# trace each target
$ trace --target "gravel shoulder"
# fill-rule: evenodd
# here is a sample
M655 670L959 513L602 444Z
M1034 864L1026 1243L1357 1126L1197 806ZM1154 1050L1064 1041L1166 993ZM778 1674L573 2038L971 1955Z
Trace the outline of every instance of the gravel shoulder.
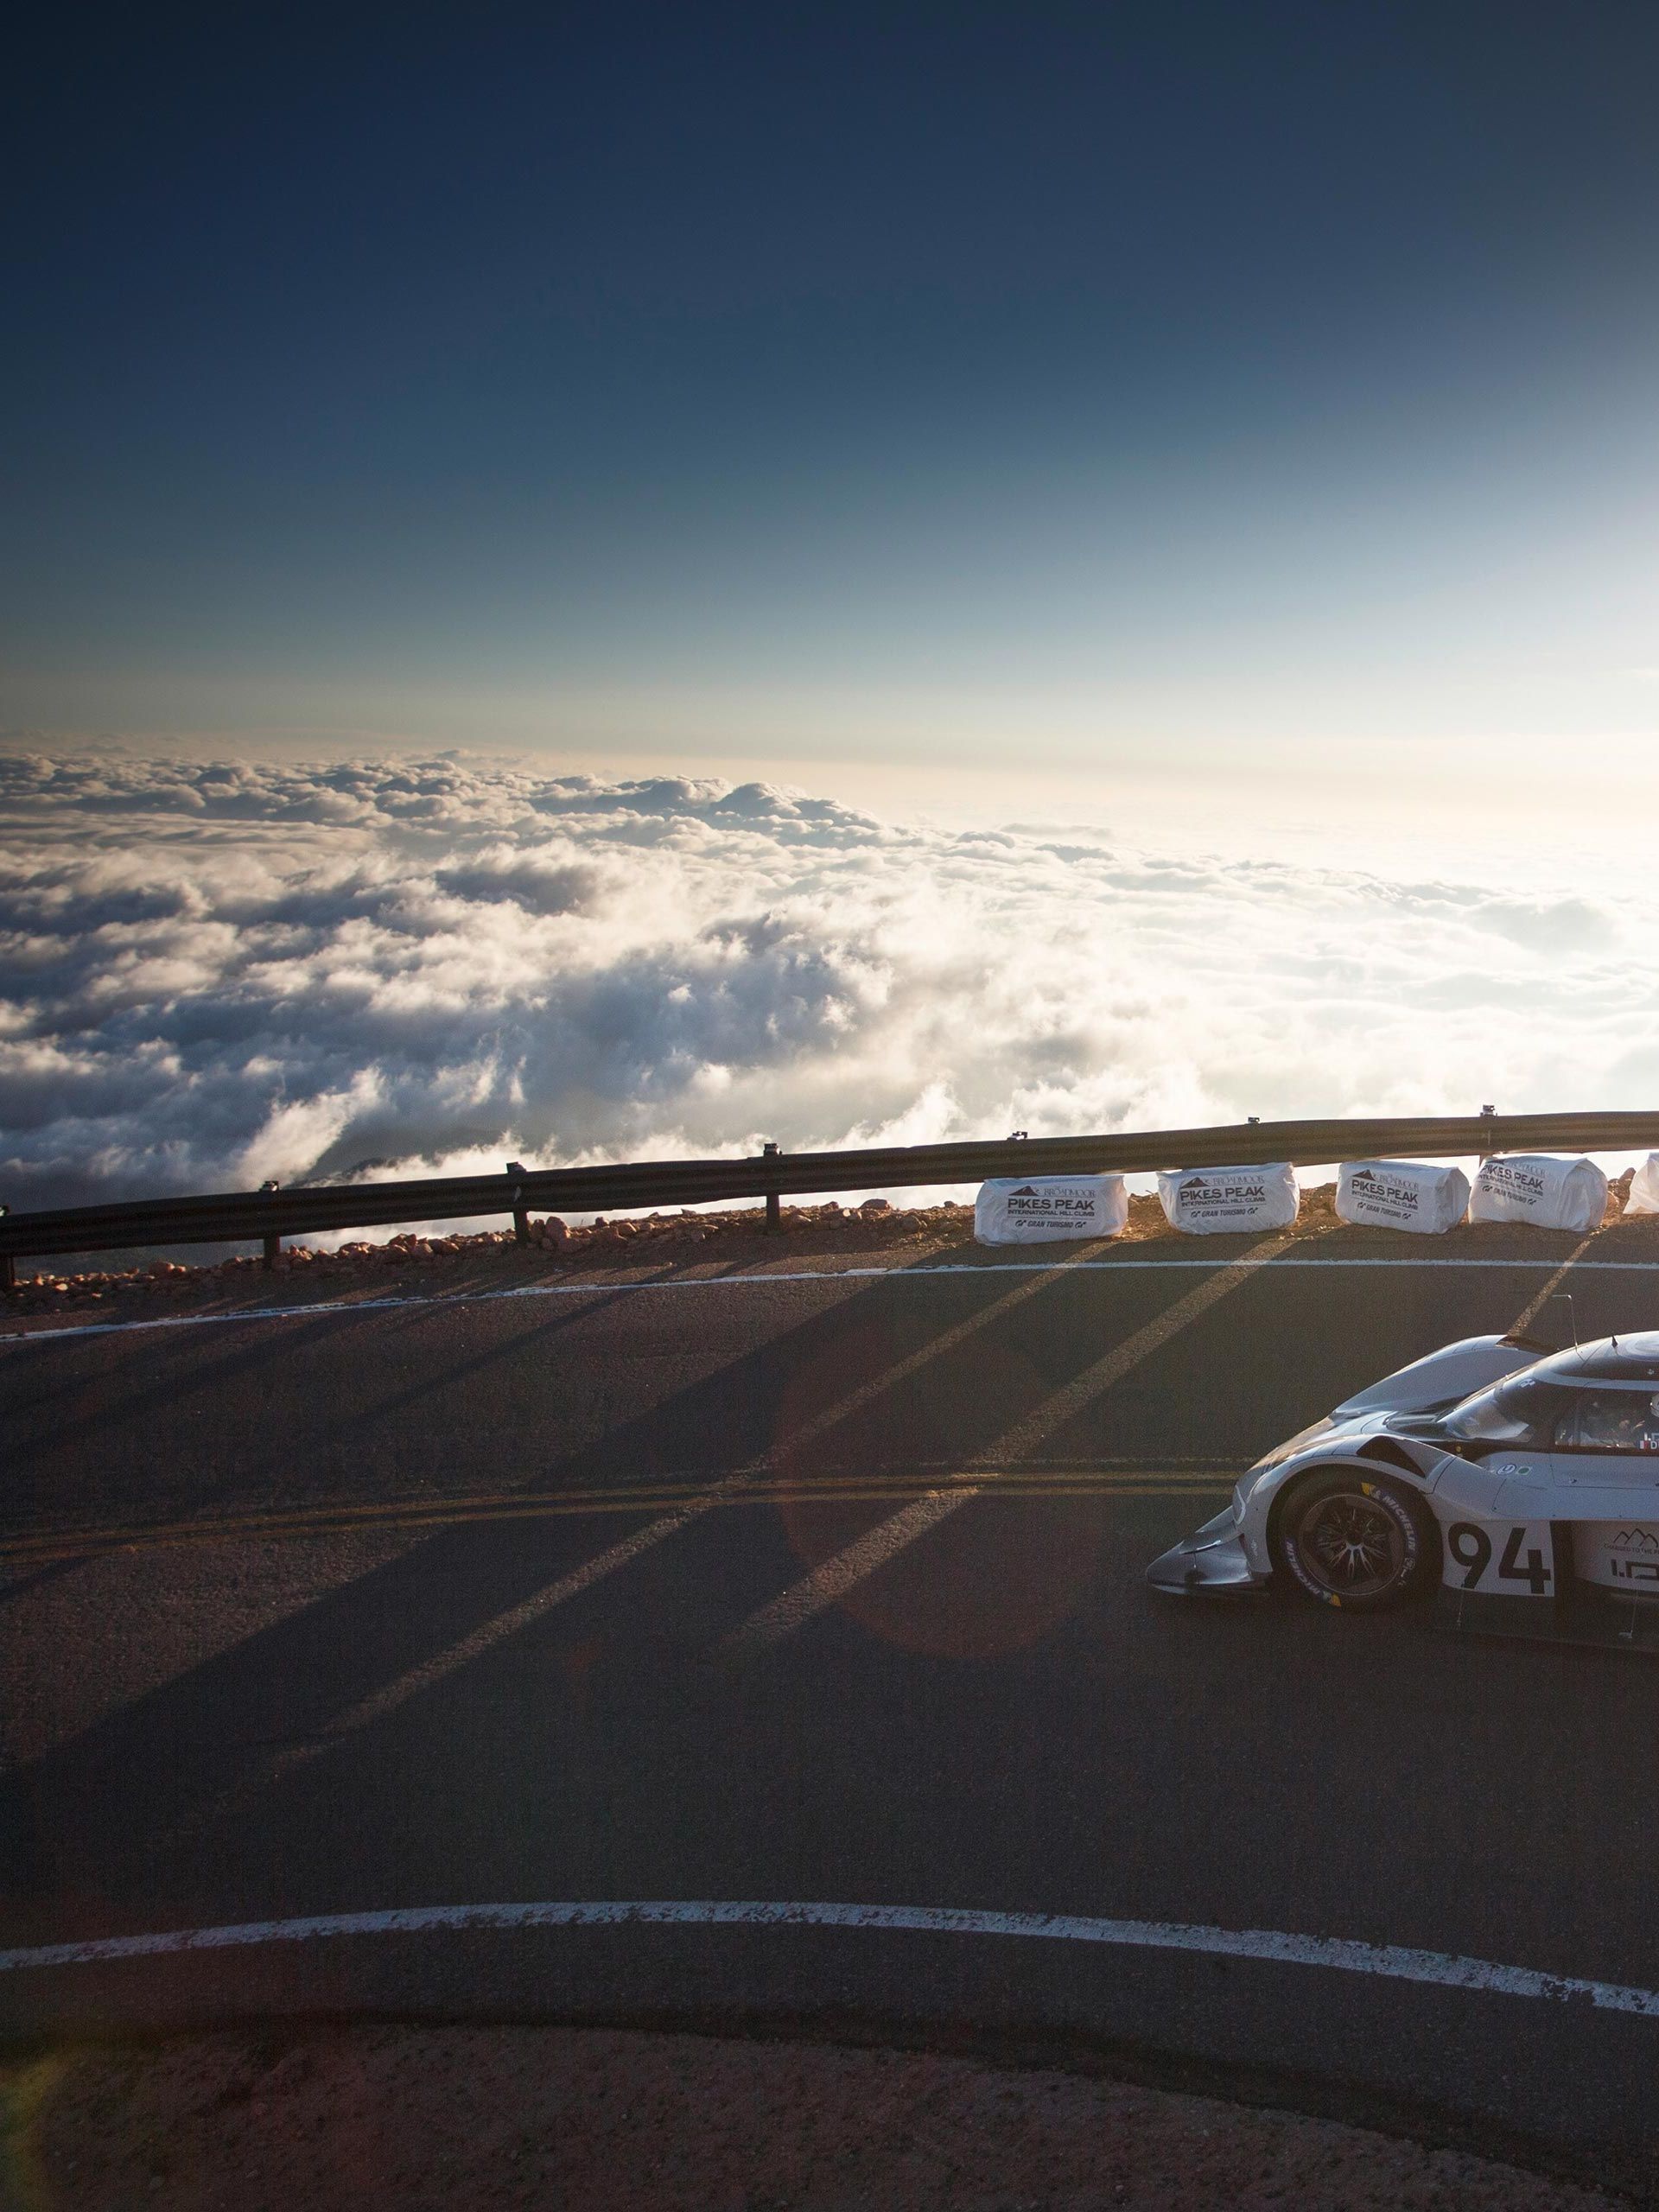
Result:
M1450 2147L1427 2147L1370 2129L1110 2079L890 2050L574 2028L378 2025L58 2050L0 2070L5 2113L5 2212L50 2204L105 2212L162 2202L172 2212L358 2211L374 2207L494 2212L563 2205L716 2212L1255 2212L1255 2208L1344 2208L1344 2212L1597 2212L1626 2200Z

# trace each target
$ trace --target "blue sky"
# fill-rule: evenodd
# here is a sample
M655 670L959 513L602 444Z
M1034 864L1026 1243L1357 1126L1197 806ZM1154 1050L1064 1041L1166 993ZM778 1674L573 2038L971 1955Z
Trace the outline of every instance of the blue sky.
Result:
M0 637L8 672L0 727L68 741L105 731L256 750L279 736L537 747L565 759L1060 771L1197 779L1265 770L1315 777L1402 747L1478 779L1503 749L1597 747L1638 774L1659 715L1656 584L1659 18L1639 6L1230 4L206 10L36 23L10 69Z

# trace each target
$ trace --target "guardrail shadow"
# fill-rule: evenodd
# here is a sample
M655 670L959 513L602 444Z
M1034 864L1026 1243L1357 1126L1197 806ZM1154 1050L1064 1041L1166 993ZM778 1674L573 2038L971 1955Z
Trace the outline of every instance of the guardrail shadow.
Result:
M45 1370L54 1347L36 1347L10 1356L13 1364L0 1367L9 1420L36 1413L55 1403L86 1396L90 1390L120 1390L118 1401L53 1427L54 1439L98 1433L129 1423L133 1414L176 1402L181 1394L205 1388L230 1373L279 1360L293 1350L293 1331L309 1329L313 1338L322 1324L366 1323L385 1319L385 1310L341 1305L313 1314L300 1307L271 1319L255 1310L245 1321L250 1334L219 1353L217 1347L242 1324L242 1316L232 1314L175 1326L165 1317L153 1331L136 1326L130 1336L118 1328L98 1338L65 1337L79 1351L93 1344L108 1349L119 1372L90 1377L83 1370L58 1379ZM141 1363L147 1372L137 1389L132 1388L130 1370ZM158 1359L168 1363L165 1375L154 1375Z
M136 1897L161 1895L184 1868L201 1879L224 1844L211 1808L223 1802L232 1820L280 1800L283 1775L350 1744L337 1720L363 1707L372 1729L400 1708L386 1694L402 1682L454 1680L447 1657L461 1650L463 1670L514 1639L552 1586L569 1580L572 1603L595 1586L580 1577L617 1537L619 1522L575 1516L544 1522L451 1529L413 1541L402 1553L118 1708L3 1782L5 1887L15 1900L104 1897L118 1912ZM575 1489L613 1487L619 1501L667 1467L713 1481L734 1469L787 1465L805 1478L830 1439L842 1459L863 1436L883 1459L972 1459L1020 1408L1061 1392L1096 1358L1100 1339L1091 1313L1057 1328L1043 1294L1069 1276L1064 1263L1014 1284L969 1269L949 1280L955 1313L941 1317L937 1299L872 1298L880 1283L864 1278L828 1313L814 1313L575 1450L548 1455L543 1469ZM1148 1273L1135 1287L1147 1320L1183 1295L1182 1280ZM764 1572L789 1566L788 1541L774 1520ZM305 1755L267 1771L274 1754L298 1744ZM755 1563L753 1538L731 1570L744 1574Z
M531 1286L458 1296L444 1306L499 1306L537 1314L531 1341L542 1346L579 1325L586 1323L635 1294L645 1294L653 1286L671 1281L683 1271L669 1263L626 1285L599 1281L592 1283L590 1297L582 1294L590 1287L575 1278L561 1279L558 1287L544 1289ZM458 1363L435 1369L430 1375L357 1414L346 1415L347 1428L358 1429L375 1424L467 1376L476 1376L504 1360L520 1356L531 1345L522 1335L494 1345ZM428 1305L401 1317L411 1324L433 1312Z
M387 1332L447 1319L448 1300L425 1301L405 1307L337 1307L250 1319L244 1332L234 1321L137 1338L95 1340L118 1348L111 1363L40 1385L25 1365L4 1370L12 1478L0 1499L0 1529L11 1529L52 1509L80 1516L120 1492L134 1499L137 1520L219 1506L274 1478L289 1492L296 1486L296 1458L309 1449L331 1455L332 1470L319 1455L311 1471L323 1485L339 1487L340 1462L350 1460L359 1439L422 1395L449 1387L495 1360L523 1354L528 1334L538 1345L613 1301L601 1286L596 1299L559 1299L552 1313L536 1301L492 1297L486 1303L525 1315L525 1324L488 1352L460 1363L433 1357L428 1379L389 1402L335 1418L302 1391L296 1433L294 1378L304 1372L308 1353L338 1353L342 1338L372 1327L381 1344ZM191 1408L222 1391L235 1399L201 1478L180 1483L176 1471L201 1454L200 1417ZM92 1396L92 1408L66 1414L54 1409Z
M0 1503L0 1526L48 1506L58 1481L50 1465L67 1452L101 1450L104 1458L92 1479L106 1489L122 1484L152 1505L160 1500L148 1472L168 1456L166 1434L174 1417L214 1392L232 1392L238 1401L221 1420L217 1479L189 1488L180 1506L192 1510L224 1501L259 1478L263 1465L291 1482L295 1452L319 1446L349 1459L362 1442L413 1406L556 1341L633 1295L645 1295L679 1272L669 1264L625 1285L602 1281L542 1294L536 1287L410 1300L406 1305L332 1304L314 1313L298 1307L270 1319L255 1310L243 1326L234 1316L203 1326L99 1338L100 1365L61 1378L38 1380L37 1350L18 1355L16 1367L2 1369L13 1469L29 1479L11 1484ZM423 1352L427 1370L417 1382L357 1408L340 1389L321 1408L316 1393L295 1385L308 1352L335 1352L344 1334L372 1328L379 1341L443 1326L455 1313L480 1309L521 1319L485 1351L457 1358L441 1342ZM88 1484L71 1477L63 1487L82 1495ZM423 1474L444 1472L428 1453ZM53 1411L67 1402L83 1408L65 1416ZM199 1450L199 1435L192 1433L184 1446Z

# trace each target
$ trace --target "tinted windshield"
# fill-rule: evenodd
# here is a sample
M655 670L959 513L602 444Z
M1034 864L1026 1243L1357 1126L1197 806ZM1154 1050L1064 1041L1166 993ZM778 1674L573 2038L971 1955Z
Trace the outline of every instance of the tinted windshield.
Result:
M1639 1388L1586 1389L1572 1392L1573 1402L1556 1427L1554 1440L1558 1448L1617 1452L1659 1452L1659 1396L1645 1381Z
M1459 1438L1547 1444L1554 1433L1555 1424L1582 1393L1558 1382L1526 1376L1506 1379L1465 1399L1445 1417L1444 1428Z
M1442 1428L1459 1437L1586 1450L1659 1452L1659 1396L1649 1382L1624 1386L1606 1382L1570 1383L1529 1375L1497 1382L1465 1400L1443 1419Z

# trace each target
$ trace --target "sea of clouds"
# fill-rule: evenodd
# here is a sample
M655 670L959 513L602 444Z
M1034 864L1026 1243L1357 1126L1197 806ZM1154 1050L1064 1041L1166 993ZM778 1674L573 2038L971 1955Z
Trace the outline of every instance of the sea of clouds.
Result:
M836 803L762 785L562 777L461 757L298 766L0 755L0 1198L20 1208L364 1173L480 1172L512 1157L539 1165L935 1139L1098 1130L1284 1116L1651 1105L1659 1069L1651 908L1587 892L1540 893L1269 861L1165 856L1079 834L963 830L878 821Z

